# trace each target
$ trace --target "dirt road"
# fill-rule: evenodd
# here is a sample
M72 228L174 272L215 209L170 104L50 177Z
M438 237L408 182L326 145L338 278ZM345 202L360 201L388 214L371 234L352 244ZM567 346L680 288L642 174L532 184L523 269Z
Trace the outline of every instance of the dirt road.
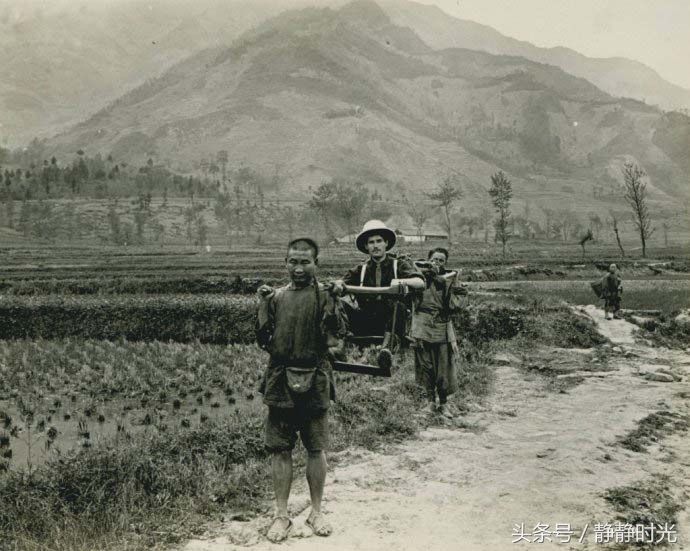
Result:
M309 512L306 485L298 480L291 499L294 513L298 513L291 538L281 546L294 551L327 550L496 550L524 548L553 549L596 549L602 544L595 542L594 523L614 522L616 515L601 495L608 488L628 485L661 474L669 475L682 502L690 495L690 438L682 433L670 434L643 452L629 451L615 441L635 428L639 420L660 409L686 415L690 413L690 354L653 348L634 343L634 326L624 321L604 321L601 310L584 306L582 314L592 317L612 343L605 354L591 349L536 349L529 357L501 360L491 398L460 419L459 426L429 428L416 439L381 454L355 450L343 453L327 481L325 510L336 529L330 538L314 537L303 522ZM278 548L260 535L271 519L263 518L248 522L230 522L218 527L205 539L188 542L185 551L214 551L249 548L256 551ZM569 543L551 533L552 542L534 543L534 528L538 524L549 525L545 530L552 533L558 524L569 524L574 533ZM649 371L649 365L669 367L683 374L683 380L670 383L649 381L639 374ZM678 540L670 549L690 549L687 510L679 513ZM521 523L528 541L514 543Z

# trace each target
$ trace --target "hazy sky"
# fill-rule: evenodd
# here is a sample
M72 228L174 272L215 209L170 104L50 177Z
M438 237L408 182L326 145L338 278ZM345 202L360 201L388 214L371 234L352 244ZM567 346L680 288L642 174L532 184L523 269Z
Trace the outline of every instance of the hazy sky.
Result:
M690 89L690 0L414 0L421 3L435 4L451 15L489 25L503 34L544 47L565 46L591 57L610 57L621 56L641 61L654 69L666 80Z
M565 46L591 57L607 57L622 56L640 61L655 69L664 79L690 89L690 0L413 0L423 3L436 5L451 15L489 25L505 35L545 47ZM86 1L91 5L115 4L133 0L0 0L0 8L8 8L17 16L29 13L37 8L47 11L66 6L76 6ZM273 0L282 7L342 4L348 0ZM193 0L162 0L192 7L197 4ZM267 4L271 0L256 0Z

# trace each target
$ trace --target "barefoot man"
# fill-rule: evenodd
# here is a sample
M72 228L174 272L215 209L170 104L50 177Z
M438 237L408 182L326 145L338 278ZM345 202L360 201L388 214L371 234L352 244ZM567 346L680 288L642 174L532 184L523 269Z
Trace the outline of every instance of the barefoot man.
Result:
M298 238L288 244L286 265L290 280L287 286L275 290L265 285L259 288L260 303L257 330L257 339L260 346L269 352L270 358L260 390L268 407L265 429L265 445L271 455L272 473L276 503L276 513L266 537L273 542L282 541L288 537L291 525L287 507L292 479L292 453L298 433L307 452L306 475L310 491L311 509L307 522L317 536L329 536L332 530L321 509L327 465L324 451L328 445L328 410L331 399L336 399L331 359L334 352L340 348L346 327L339 300L318 284L315 277L319 250L316 242L308 238Z

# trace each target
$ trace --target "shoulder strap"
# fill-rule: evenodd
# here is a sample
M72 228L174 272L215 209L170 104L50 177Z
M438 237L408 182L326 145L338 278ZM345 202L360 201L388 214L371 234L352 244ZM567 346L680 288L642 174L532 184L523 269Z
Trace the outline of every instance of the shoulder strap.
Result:
M456 271L456 275L452 278L448 280L444 280L444 286L442 298L443 308L446 314L450 313L450 305L452 297L453 289L458 276L458 274Z
M364 286L364 280L368 261L366 261L362 264L360 272L360 286Z
M393 275L394 279L397 279L398 277L398 270L397 272L398 264L398 260L399 259L395 258L393 260Z
M314 279L315 303L315 312L314 321L316 334L319 335L321 334L321 301L319 285L315 277Z

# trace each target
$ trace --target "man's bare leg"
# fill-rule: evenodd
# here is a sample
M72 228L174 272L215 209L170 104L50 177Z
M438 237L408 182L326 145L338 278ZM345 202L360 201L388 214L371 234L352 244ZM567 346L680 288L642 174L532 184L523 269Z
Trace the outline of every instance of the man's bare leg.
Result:
M324 488L327 469L327 465L324 451L308 452L306 471L307 479L310 491L312 510L317 513L321 513L321 505Z
M293 473L292 458L292 451L274 452L271 459L272 467L272 474L276 503L276 517L269 530L267 536L269 540L276 542L284 540L287 536L287 531L291 523L288 516L288 500L290 492Z
M324 451L308 452L306 472L310 493L312 509L307 522L312 528L316 535L327 536L332 532L332 528L327 522L321 511L321 506L327 470L327 465Z

